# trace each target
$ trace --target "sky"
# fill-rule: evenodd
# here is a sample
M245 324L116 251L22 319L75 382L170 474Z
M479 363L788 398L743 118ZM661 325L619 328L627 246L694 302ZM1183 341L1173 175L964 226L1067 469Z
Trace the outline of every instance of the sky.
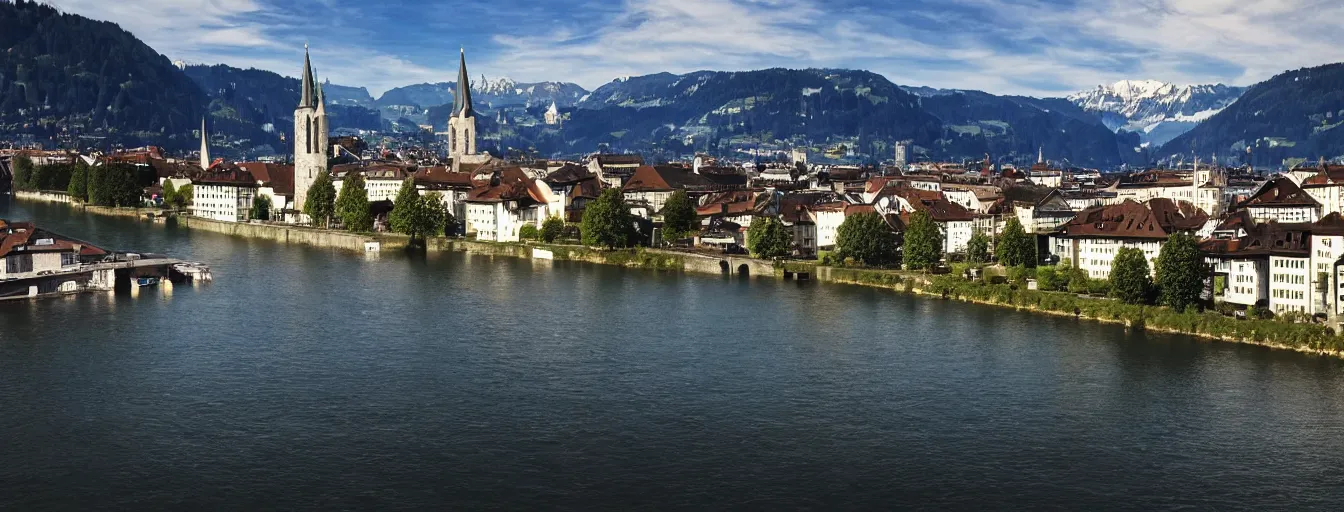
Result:
M664 72L824 67L865 69L880 73L897 84L980 90L998 94L1059 96L1124 79L1153 79L1183 84L1222 83L1247 86L1286 70L1344 61L1344 49L1332 37L1344 28L1344 1L1330 0L799 0L48 0L63 11L117 23L172 60L264 69L298 77L306 42L320 80L368 88L375 97L398 85L455 80L459 48L466 50L471 77L507 77L520 81L572 81L591 90L618 77Z

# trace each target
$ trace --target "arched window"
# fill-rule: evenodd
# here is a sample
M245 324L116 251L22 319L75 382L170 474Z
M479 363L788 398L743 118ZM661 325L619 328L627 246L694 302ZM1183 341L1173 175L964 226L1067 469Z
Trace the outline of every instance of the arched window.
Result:
M450 127L450 153L456 153L457 149L456 147L457 143L457 132L456 127Z
M306 133L305 144L305 154L311 154L313 151L312 146L312 142L313 136L311 122L311 117L305 117L305 129Z

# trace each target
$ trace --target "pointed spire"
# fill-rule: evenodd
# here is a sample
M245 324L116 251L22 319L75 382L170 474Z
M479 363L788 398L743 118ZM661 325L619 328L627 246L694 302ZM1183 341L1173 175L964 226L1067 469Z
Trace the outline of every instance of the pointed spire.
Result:
M465 51L463 47L460 56L460 64L456 89L455 102L456 103L453 115L456 117L474 117L474 111L472 104L470 93L470 84L465 61Z
M1045 162L1043 155L1043 145L1038 148L1038 164L1044 164Z
M206 129L206 120L204 116L202 119L200 134L201 133L200 161L200 165L203 170L207 170L211 163L208 147L208 135Z
M319 112L325 112L325 104L324 95L321 83L315 81L316 97L316 101L315 106Z
M301 100L298 108L311 108L315 106L314 83L312 70L307 43L305 43L305 59L303 73L301 79Z

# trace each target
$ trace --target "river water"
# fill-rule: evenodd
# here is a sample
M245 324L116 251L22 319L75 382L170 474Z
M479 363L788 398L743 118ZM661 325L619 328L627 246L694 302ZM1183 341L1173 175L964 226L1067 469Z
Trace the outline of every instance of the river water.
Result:
M156 252L211 264L215 283L121 296L98 294L0 305L0 510L95 509L653 509L1058 508L1067 509L1336 509L1344 498L1344 362L1255 347L1128 331L1121 327L922 298L860 287L657 273L590 265L449 254L375 256L291 246L86 215L62 205L0 204L0 219L25 220L114 249Z

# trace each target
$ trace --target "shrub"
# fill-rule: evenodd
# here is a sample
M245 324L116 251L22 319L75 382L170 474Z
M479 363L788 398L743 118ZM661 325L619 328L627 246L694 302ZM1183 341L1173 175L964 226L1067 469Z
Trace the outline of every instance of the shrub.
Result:
M518 233L520 240L537 240L540 236L540 231L534 224L526 224L521 226Z
M540 237L543 242L549 243L553 243L564 234L565 224L563 220L558 217L550 217L543 222L540 232Z

